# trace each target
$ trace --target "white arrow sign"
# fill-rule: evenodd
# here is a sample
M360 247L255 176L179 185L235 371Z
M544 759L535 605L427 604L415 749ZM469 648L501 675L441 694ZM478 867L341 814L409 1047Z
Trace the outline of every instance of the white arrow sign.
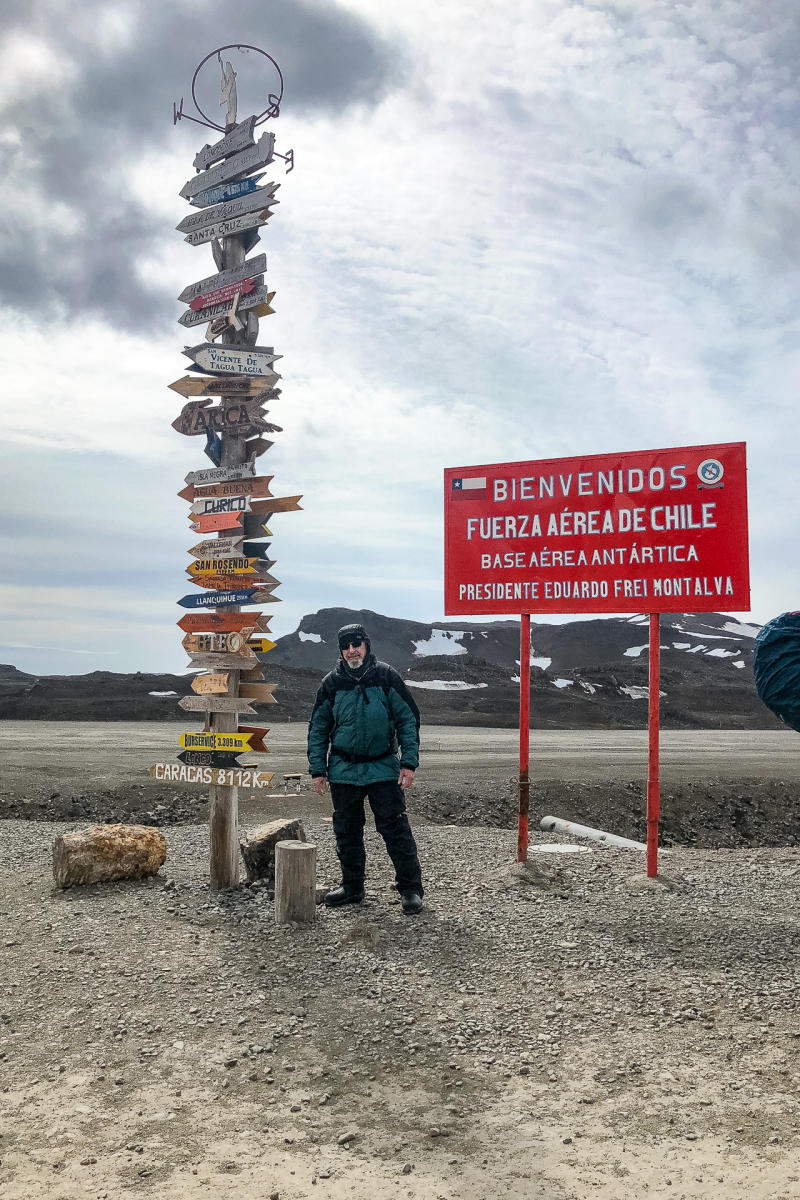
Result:
M265 208L255 213L247 213L210 225L204 226L187 234L184 240L192 245L199 245L213 240L258 227L264 224L272 214L269 209ZM269 201L275 204L279 201Z
M228 180L234 177L268 165L273 159L275 133L265 132L254 146L233 155L221 164L206 171L201 172L184 184L179 194L187 199L208 188Z
M204 146L196 155L193 161L193 165L198 171L207 168L215 162L245 148L252 146L254 142L254 132L255 116L251 116L236 126L218 142Z
M247 212L251 212L265 208L271 202L274 193L281 184L270 183L248 194L229 201L188 215L175 227L180 232L189 232L205 226L229 219Z
M230 373L252 376L270 376L274 374L270 369L271 365L284 356L275 354L272 347L219 345L212 343L202 343L197 346L185 349L182 353L194 361L203 370L213 374Z

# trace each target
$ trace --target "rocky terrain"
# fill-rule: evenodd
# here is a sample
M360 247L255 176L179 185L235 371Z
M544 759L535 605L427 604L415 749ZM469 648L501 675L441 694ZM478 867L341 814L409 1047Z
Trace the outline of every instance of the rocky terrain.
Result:
M349 621L363 620L371 634L375 652L401 672L417 698L425 723L510 727L516 725L519 689L519 625L515 622L422 624L364 611L325 609L303 618L297 631L281 638L265 660L279 703L268 710L270 722L306 721L321 676L337 661L336 629ZM648 631L647 616L572 622L564 625L534 624L532 638L532 724L540 728L643 728L647 721ZM722 614L663 614L661 624L661 715L663 728L779 728L779 723L758 700L752 677L752 645L758 629ZM81 676L34 676L0 665L0 719L186 721L175 700L188 693L192 676L96 672Z
M557 854L538 845L527 869L513 865L514 837L508 831L428 825L417 828L427 891L421 917L402 917L383 850L368 832L369 875L365 905L333 912L322 909L310 928L275 927L269 894L259 887L208 893L206 832L198 826L167 826L168 860L155 880L55 891L49 870L52 838L72 825L9 821L3 826L0 1036L0 1192L6 1200L148 1197L169 1200L235 1195L243 1200L329 1200L584 1199L793 1200L800 1194L800 976L797 956L800 861L797 850L672 851L657 881L645 881L639 854L605 849ZM320 884L337 882L330 825L303 817L318 848Z

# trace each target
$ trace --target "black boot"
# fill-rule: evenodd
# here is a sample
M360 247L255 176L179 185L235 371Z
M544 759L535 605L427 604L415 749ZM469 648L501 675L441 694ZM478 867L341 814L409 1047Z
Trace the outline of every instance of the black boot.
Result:
M364 898L364 890L354 891L343 886L339 887L327 893L324 899L324 904L329 907L338 907L343 905L363 902Z
M401 893L402 912L406 915L416 915L422 910L423 904L421 895L416 890L407 890Z

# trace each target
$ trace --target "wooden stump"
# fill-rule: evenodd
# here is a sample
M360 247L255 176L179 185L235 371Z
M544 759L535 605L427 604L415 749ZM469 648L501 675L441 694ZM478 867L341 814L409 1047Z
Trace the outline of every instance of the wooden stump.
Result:
M114 825L94 825L82 830L58 836L53 843L53 874L57 886L66 887L78 884L95 883L137 878L156 874L166 858L166 840L161 832L151 827L118 824Z
M263 880L272 885L275 879L275 847L278 842L287 840L306 841L305 833L300 818L291 819L279 818L255 829L239 844L245 865L248 884L258 880Z
M302 841L279 841L275 848L275 920L277 924L286 924L290 922L311 923L315 920L316 845Z

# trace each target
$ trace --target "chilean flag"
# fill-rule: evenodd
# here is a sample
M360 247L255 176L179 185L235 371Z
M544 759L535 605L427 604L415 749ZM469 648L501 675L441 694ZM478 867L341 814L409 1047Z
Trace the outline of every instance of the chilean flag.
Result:
M453 478L451 482L451 500L470 500L485 499L487 494L487 477L482 477Z

